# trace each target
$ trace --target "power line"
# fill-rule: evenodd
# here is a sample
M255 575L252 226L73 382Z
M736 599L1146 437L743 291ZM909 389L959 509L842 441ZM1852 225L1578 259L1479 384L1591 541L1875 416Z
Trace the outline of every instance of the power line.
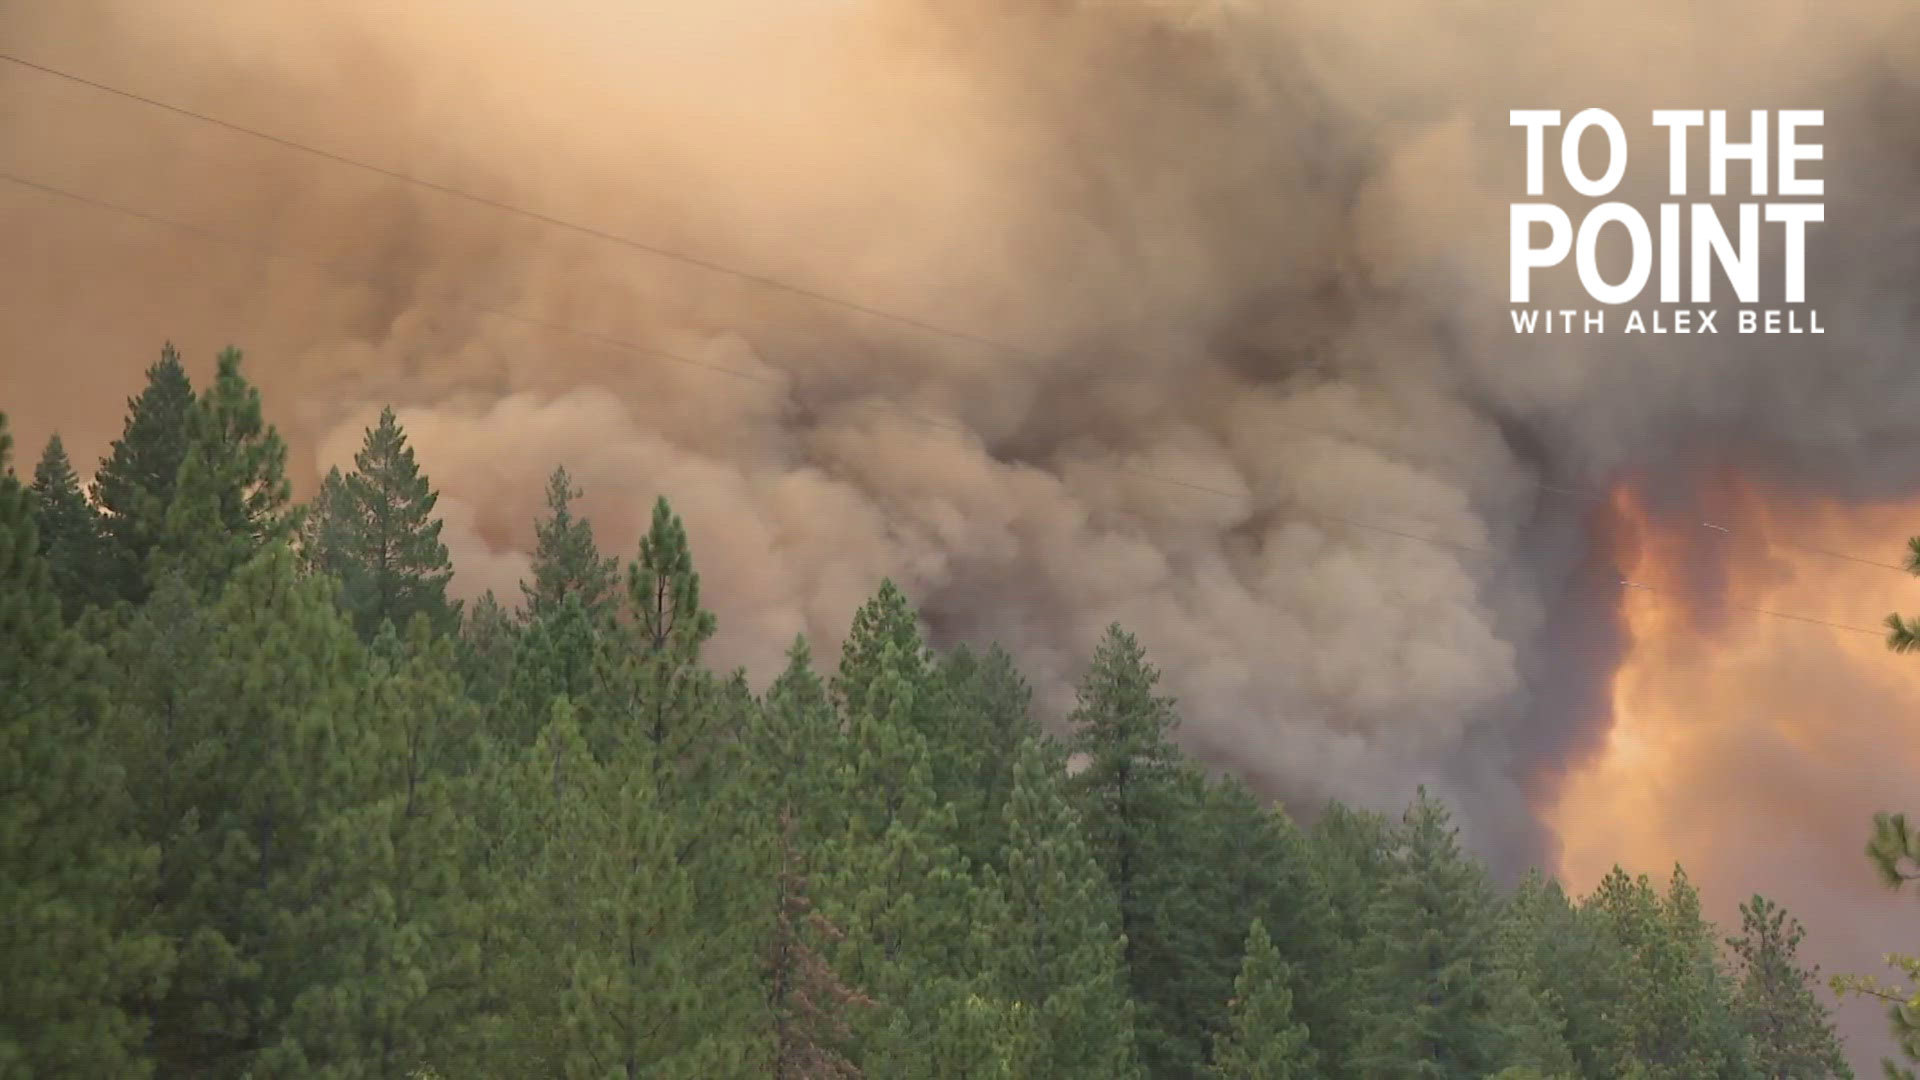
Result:
M2 52L0 60L33 71L329 161L403 183L418 186L460 200L642 252L869 317L1014 355L1037 356L1035 351L968 331L952 329L915 316L896 313L663 247L380 166L133 92Z
M1027 359L1045 359L1039 351L893 312L666 248L391 169L144 95L7 53L0 53L0 59L23 68L358 170L498 211L870 317ZM750 380L775 383L769 379L581 329L550 322L508 310L463 303L492 314L623 349L640 352ZM1095 466L1104 470L1123 473L1226 498L1241 498L1236 492L1123 467ZM1865 566L1910 573L1906 567L1770 537L1770 542ZM1412 536L1389 528L1317 511L1320 518L1387 535L1396 535L1484 554L1494 553L1429 537ZM1542 491L1596 501L1608 499L1608 493L1575 489L1536 480L1521 481ZM187 230L205 232L196 227L58 190L63 195ZM971 435L970 429L892 405L893 409L924 424ZM16 182L54 192L50 186L10 177ZM1708 523L1702 525L1730 535L1732 530ZM863 402L855 407L882 407L880 402Z
M27 189L181 231L215 243L241 248L256 254L316 269L344 280L377 286L381 283L332 263L292 254L189 223L0 171L0 179ZM690 365L699 369L778 386L781 381L574 326L448 295L446 302L549 331L577 336L601 344ZM1301 517L1340 524L1435 547L1476 554L1504 562L1511 557L1489 548L1457 542L1300 507L1289 508ZM1240 498L1235 492L1114 466L1082 462L1089 467L1230 498ZM1731 606L1758 614L1879 637L1885 632L1793 614L1737 604ZM890 401L869 401L862 404L895 412L910 420L966 433L966 427L905 409ZM1627 580L1603 571L1594 571L1591 584L1632 588L1678 596L1686 594ZM1729 531L1707 523L1707 527Z
M820 294L787 283L656 248L640 242L359 161L1 53L0 60L302 152L506 212L872 316L1031 357L1039 354L965 332L955 331ZM340 278L378 287L383 283L326 261L286 253L263 244L10 173L0 172L0 179L22 187L196 235L207 240L317 269ZM445 302L542 329L763 384L786 387L789 383L606 334L447 294ZM1500 560L1507 558L1501 552L1298 506L1288 508L1299 516ZM1134 477L1225 498L1240 499L1246 494L1120 466L1083 461L1076 464L1096 470ZM915 412L893 401L848 402L850 407L882 408L919 423L972 436L965 426ZM1848 561L1906 573L1908 568L1787 541L1770 541ZM1763 609L1742 607L1755 613L1879 636L1883 632ZM1606 493L1568 488L1539 481L1525 481L1543 491L1593 500L1608 498ZM1609 584L1646 589L1652 587L1615 578ZM1731 536L1731 529L1705 521L1702 526Z
M319 270L342 280L379 287L382 282L329 262L293 254L197 225L1 171L0 181L181 231L215 243L241 249L260 256ZM786 382L605 334L448 294L443 297L446 303L558 333L579 337L599 344L692 366L704 370L786 389ZM1417 534L1334 513L1301 507L1291 507L1300 516L1497 559L1504 556L1490 549ZM1241 499L1245 494L1123 466L1078 460L1073 466L1146 480L1224 498ZM848 407L888 411L914 422L970 436L975 433L966 426L920 413L889 400L867 400L846 403Z

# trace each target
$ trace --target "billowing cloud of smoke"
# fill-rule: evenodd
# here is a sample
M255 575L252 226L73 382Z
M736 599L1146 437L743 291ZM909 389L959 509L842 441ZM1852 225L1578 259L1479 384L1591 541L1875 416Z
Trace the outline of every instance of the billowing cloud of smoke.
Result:
M942 638L997 638L1015 649L1056 708L1101 628L1116 619L1138 630L1184 701L1191 747L1304 805L1332 795L1391 806L1424 781L1461 806L1472 838L1509 863L1552 856L1533 813L1597 731L1595 691L1617 648L1580 580L1589 507L1538 485L1592 486L1627 468L1661 473L1715 452L1843 496L1897 493L1920 456L1920 382L1909 377L1911 259L1898 215L1911 203L1916 16L1905 1L1608 3L1125 0L971 4L734 0L666 6L620 0L178 3L92 2L0 8L0 41L18 54L418 176L1015 347L932 334L464 202L0 64L0 161L9 172L330 264L330 273L27 190L0 189L5 397L27 439L59 426L77 448L103 447L117 423L118 393L169 335L203 359L230 339L247 347L307 482L348 454L374 410L395 403L443 495L464 589L514 592L546 472L564 460L609 546L629 551L658 492L686 515L722 622L721 659L765 671L795 632L833 641L883 573L903 581ZM1827 108L1827 222L1813 234L1809 284L1829 329L1824 338L1515 338L1505 324L1506 203L1519 192L1521 142L1508 109L1612 107L1636 135L1628 187L1649 206L1666 174L1649 108Z

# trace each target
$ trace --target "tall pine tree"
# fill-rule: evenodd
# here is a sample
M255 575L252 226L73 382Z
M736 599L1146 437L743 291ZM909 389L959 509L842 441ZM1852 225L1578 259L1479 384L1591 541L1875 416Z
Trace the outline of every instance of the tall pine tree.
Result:
M289 511L290 487L285 474L286 446L276 430L264 420L259 391L241 374L242 354L230 347L219 355L216 379L194 405L187 450L178 475L173 500L166 510L148 570L151 578L175 572L207 596L217 595L230 576L265 547L289 538L298 527L299 514Z
M31 498L43 556L47 562L52 582L69 623L85 608L111 604L109 581L102 572L106 558L105 523L82 490L59 435L52 435L34 472Z
M196 396L177 352L170 342L163 347L160 360L146 370L146 385L138 396L129 399L123 432L97 470L93 499L105 513L106 561L99 572L115 597L138 604L152 591L149 576L151 555L160 538L192 436Z
M419 466L391 407L383 409L376 426L367 430L352 473L330 472L304 523L303 554L313 568L336 575L343 582L342 603L363 638L370 640L387 621L403 631L417 612L426 614L436 629L450 632L459 622L458 606L445 593L453 572L449 553L439 537L444 523L432 515L438 498Z
M1734 1010L1753 1052L1753 1063L1762 1077L1792 1080L1852 1079L1828 1012L1812 990L1818 983L1817 970L1802 967L1796 954L1805 932L1798 922L1777 905L1758 895L1741 906L1742 933L1727 941L1738 964Z
M522 582L522 617L529 622L556 611L569 595L578 595L590 620L596 624L613 617L619 598L618 558L600 556L590 520L574 516L571 504L583 495L563 465L550 476L546 497L549 515L536 525L536 548L533 558L533 582Z
M0 1076L149 1076L153 1067L142 1046L149 1023L139 1009L159 991L172 967L172 949L138 920L154 876L157 852L131 835L130 805L97 719L100 708L98 655L62 625L59 603L38 545L27 492L9 468L10 438L0 415L0 967L6 971L6 990L0 994Z
M1291 984L1296 976L1278 954L1262 922L1256 918L1248 931L1243 966L1236 981L1229 1029L1216 1048L1210 1075L1221 1080L1306 1080L1315 1075L1315 1054L1309 1044L1307 1028L1293 1017Z

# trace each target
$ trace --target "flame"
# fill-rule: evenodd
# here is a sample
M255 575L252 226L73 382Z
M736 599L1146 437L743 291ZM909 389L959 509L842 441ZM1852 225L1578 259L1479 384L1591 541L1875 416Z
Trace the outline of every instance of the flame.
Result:
M1623 582L1618 608L1626 649L1610 685L1611 726L1602 749L1565 778L1549 822L1562 840L1561 879L1572 892L1586 892L1614 865L1661 880L1678 861L1700 885L1711 914L1723 926L1738 927L1737 904L1758 891L1786 905L1808 927L1807 956L1825 970L1878 971L1883 953L1913 946L1912 905L1878 887L1861 852L1874 811L1920 809L1910 778L1920 760L1920 657L1897 655L1886 648L1883 621L1889 611L1920 616L1920 597L1901 569L1909 536L1920 532L1920 504L1860 506L1786 499L1742 479L1724 477L1703 488L1705 512L1660 512L1636 487L1618 487L1611 500ZM1843 1033L1875 1039L1884 1026L1875 1009L1842 1012Z

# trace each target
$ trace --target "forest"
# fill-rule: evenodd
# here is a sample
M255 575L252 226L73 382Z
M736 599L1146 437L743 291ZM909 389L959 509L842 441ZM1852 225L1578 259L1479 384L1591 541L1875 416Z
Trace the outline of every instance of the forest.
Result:
M1043 728L1014 657L996 647L931 648L908 595L880 580L833 657L795 640L784 671L762 688L702 660L716 620L701 604L702 567L665 496L636 552L602 553L565 467L555 467L523 595L456 602L432 484L391 409L304 506L293 503L286 450L232 349L200 388L169 346L129 402L122 433L85 487L56 435L26 478L0 423L0 931L0 1077L683 1078L1062 1080L1716 1080L1849 1076L1820 977L1797 958L1802 926L1763 896L1748 900L1738 928L1713 925L1682 867L1652 878L1617 869L1585 897L1536 872L1508 889L1464 849L1445 805L1416 790L1396 817L1331 803L1304 822L1182 755L1178 711L1136 638L1116 625L1085 663L1072 716ZM1920 843L1897 816L1877 823L1881 869L1896 885Z

